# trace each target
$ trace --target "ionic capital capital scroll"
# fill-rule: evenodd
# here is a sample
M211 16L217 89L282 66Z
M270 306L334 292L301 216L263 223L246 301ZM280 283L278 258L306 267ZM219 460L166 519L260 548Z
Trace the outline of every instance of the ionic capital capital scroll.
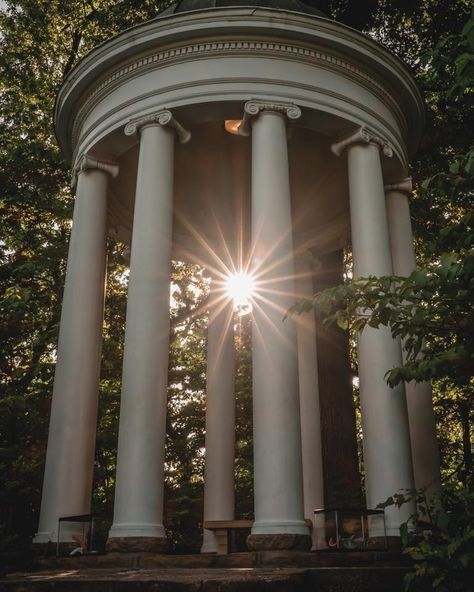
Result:
M281 103L268 101L250 100L244 104L244 114L242 122L239 128L239 135L247 136L250 135L251 129L251 120L262 112L276 112L285 116L290 120L298 120L301 116L301 109L293 103Z
M405 195L410 196L413 190L412 179L411 177L406 177L408 178L403 179L398 182L385 185L384 189L386 193L392 191L396 191Z
M170 110L165 109L158 112L136 119L130 121L124 128L124 134L130 136L139 133L140 129L148 125L153 125L168 126L174 130L181 144L187 143L191 138L191 133L182 126L174 117Z
M354 133L332 144L331 149L336 156L341 156L345 149L355 144L376 144L386 157L393 157L393 150L389 142L371 130L365 127L361 127Z
M78 175L83 172L96 169L108 173L113 178L117 178L119 171L119 167L116 163L108 161L103 161L93 158L86 154L84 154L77 161L72 171L71 186L73 190L77 184Z

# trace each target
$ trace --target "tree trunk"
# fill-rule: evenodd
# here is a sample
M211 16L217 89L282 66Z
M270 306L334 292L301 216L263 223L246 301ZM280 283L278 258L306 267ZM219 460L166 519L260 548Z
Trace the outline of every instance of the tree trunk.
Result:
M349 358L349 334L335 326L323 326L321 320L317 319L316 326L321 416L325 507L360 507L362 500L361 482L358 463L355 414L353 398L352 377ZM340 284L343 280L343 251L338 251L319 257L322 267L315 272L314 281L315 292Z
M464 459L464 483L467 483L473 472L473 457L471 447L470 420L470 406L468 401L461 402L459 409L460 411L460 417L462 429L463 461Z

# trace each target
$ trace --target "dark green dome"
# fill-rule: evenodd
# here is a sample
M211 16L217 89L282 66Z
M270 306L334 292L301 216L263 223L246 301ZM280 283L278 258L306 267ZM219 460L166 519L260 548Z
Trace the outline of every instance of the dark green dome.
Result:
M260 7L299 12L302 13L315 16L327 16L321 11L312 7L307 3L301 0L179 0L159 14L158 16L176 14L196 10L204 9L219 8L244 7Z

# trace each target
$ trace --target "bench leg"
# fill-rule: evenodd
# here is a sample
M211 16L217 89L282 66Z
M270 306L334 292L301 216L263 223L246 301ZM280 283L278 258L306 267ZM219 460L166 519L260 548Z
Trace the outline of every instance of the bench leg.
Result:
M218 555L226 555L229 553L228 540L228 529L217 529L214 531L216 537L218 549Z

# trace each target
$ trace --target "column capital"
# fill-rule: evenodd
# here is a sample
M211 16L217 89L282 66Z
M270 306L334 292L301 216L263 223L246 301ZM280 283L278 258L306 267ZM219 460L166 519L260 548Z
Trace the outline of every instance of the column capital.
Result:
M119 167L116 163L108 161L103 161L93 158L86 154L83 154L77 161L72 170L72 175L71 186L73 190L77 184L78 175L83 172L96 169L101 170L109 174L113 178L117 178L119 171Z
M393 150L389 142L380 136L375 132L366 127L360 127L358 130L350 135L343 138L332 144L331 149L336 156L341 156L345 149L355 144L376 144L386 157L393 157Z
M131 120L125 127L124 130L125 135L129 136L137 134L143 127L151 125L168 126L175 131L180 143L187 143L191 138L191 133L182 126L174 117L171 111L166 109L164 109L140 118Z
M397 182L385 185L384 188L386 193L390 191L396 191L407 195L408 197L412 193L413 187L412 180L411 176L401 180Z
M244 109L244 114L242 122L239 128L239 135L247 136L250 135L250 124L251 120L262 112L267 111L279 113L285 116L290 120L298 120L301 116L301 109L296 105L292 103L283 103L267 101L253 100L245 102Z

